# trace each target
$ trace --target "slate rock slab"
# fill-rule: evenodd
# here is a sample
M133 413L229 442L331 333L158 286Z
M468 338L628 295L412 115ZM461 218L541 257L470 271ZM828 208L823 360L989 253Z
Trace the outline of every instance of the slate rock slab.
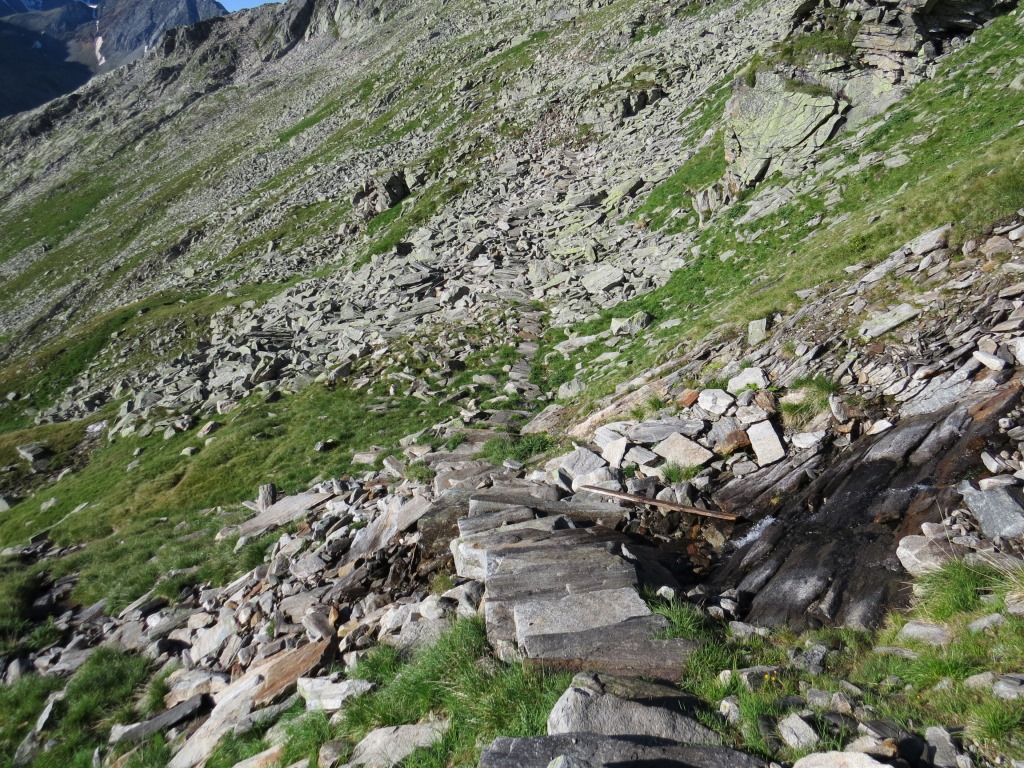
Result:
M808 755L795 762L793 768L877 768L890 765L878 761L866 754L861 753L830 752Z
M957 487L969 509L981 525L982 531L987 538L992 539L999 537L1016 538L1024 535L1024 493L1018 488L1010 486L997 487L984 490L977 490L967 481L963 481Z
M721 745L721 737L692 718L662 707L649 706L613 695L596 692L584 687L570 686L562 695L550 713L547 723L548 734L594 733L611 736L623 736L636 735L657 737L690 744Z
M725 747L685 745L668 740L649 737L612 737L595 734L572 734L555 736L524 738L499 737L483 750L479 764L480 768L546 768L555 758L564 757L582 761L590 765L649 765L664 768L764 768L765 763L756 758Z
M952 641L952 635L949 629L943 626L919 621L910 621L899 631L898 638L907 639L935 646L943 646Z
M347 700L369 692L376 686L371 682L357 679L345 680L335 683L326 678L299 678L297 682L298 691L305 701L307 711L323 711L332 712L341 709Z
M417 749L429 747L441 739L449 728L449 721L439 721L431 723L380 728L369 733L355 748L348 764L354 766L368 766L372 768L388 768L397 764Z
M572 633L613 625L631 618L649 615L651 611L633 587L628 587L567 596L561 599L532 601L517 604L514 609L514 619L516 628L517 640L521 646L525 645L530 637L549 634Z

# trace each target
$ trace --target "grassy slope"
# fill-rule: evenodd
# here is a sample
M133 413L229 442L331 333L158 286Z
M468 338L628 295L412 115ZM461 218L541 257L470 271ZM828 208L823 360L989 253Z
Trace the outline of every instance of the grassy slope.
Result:
M799 198L753 227L769 230L754 243L736 242L732 231L744 208L739 205L700 235L705 256L659 291L609 311L601 320L574 330L584 332L605 328L611 315L627 316L644 307L661 319L681 317L685 325L662 334L660 347L629 350L637 369L724 320L741 321L790 304L792 290L837 277L848 263L879 257L925 229L954 220L961 238L1024 204L1015 131L1024 95L1000 87L1011 75L986 75L1024 54L1024 46L1012 19L1003 19L978 34L974 43L945 62L937 80L918 88L857 151L888 151L913 135L935 131L923 144L903 147L912 161L898 170L870 169L845 180L841 203L825 212L823 187ZM59 569L83 573L77 596L85 602L105 594L118 606L138 595L169 570L197 565L200 572L165 582L161 589L171 595L184 580L220 580L261 560L264 542L256 542L236 556L230 544L195 546L238 515L238 510L203 512L253 494L256 484L271 479L287 490L298 489L314 477L346 472L351 449L377 444L393 445L397 438L444 415L417 401L390 401L388 415L369 423L365 418L366 396L315 389L271 406L254 401L230 416L212 444L190 460L179 455L182 447L198 444L191 435L115 443L96 452L89 466L15 508L0 524L0 542L14 542L58 520L83 501L96 505L54 530L57 540L92 542ZM963 621L992 608L969 601L947 618L958 631L958 641L946 652L925 650L917 662L878 658L865 652L868 638L836 634L856 651L848 665L834 671L865 687L880 710L920 723L965 724L978 735L1017 749L1021 711L963 690L962 678L996 660L1001 671L1021 656L1019 622L1013 621L981 642L964 634ZM686 190L710 180L721 166L711 152L703 152L651 194L638 213L653 226L680 229L687 218L673 219L671 213L686 202ZM719 669L780 658L785 636L759 645L716 645L696 661L688 686L712 699L729 692L711 680ZM40 707L49 685L31 677L2 702L4 744L11 744ZM106 318L53 358L55 369L35 384L55 396L59 382L77 373L88 356L76 353L101 343L107 333ZM444 699L446 688L416 701L419 709L391 709L387 686L376 704L368 702L359 728L421 716L425 711L448 712L458 704ZM62 457L79 441L83 424L26 430L24 420L6 422L2 452L41 436L56 444ZM71 218L111 197L102 175L71 190L64 212ZM45 220L42 207L28 216L57 247L53 259L82 255L69 231ZM953 691L894 696L882 685L893 673L922 688L947 675L954 680ZM338 733L304 720L295 730L295 750L310 749L331 735L358 736L358 728ZM696 114L686 115L687 127L698 136L721 114L722 89ZM67 765L90 752L108 708L100 702L97 720L69 725L93 730L84 740L70 731L67 738L80 748ZM469 737L458 732L436 756L423 756L424 764L458 763ZM128 689L112 688L114 681L92 682L107 700L123 702L131 691L141 694L141 677L132 670ZM176 176L164 198L148 202L158 207L188 193L201 174ZM777 695L754 700L739 694L747 716L775 710ZM831 231L812 230L807 223L819 214L851 216ZM325 437L342 437L346 449L333 454L313 454L312 443ZM101 257L136 233L106 233L97 240ZM133 765L160 765L164 748L155 743ZM759 737L744 726L731 737L757 751ZM608 391L618 377L611 373L590 387L591 397ZM288 136L274 137L282 143L332 116L329 109ZM390 239L405 222L398 218L380 224L379 234ZM25 242L29 228L15 229L3 246ZM138 470L124 472L137 446L144 449ZM518 723L529 731L539 728L535 711ZM39 502L52 496L60 502L44 516ZM719 262L716 254L733 248L738 253L729 263ZM117 670L121 660L101 658L95 665ZM117 207L129 217L157 209ZM764 288L751 288L752 277L768 275ZM538 372L543 377L562 375L563 366ZM521 689L503 683L499 690L520 695ZM603 349L585 350L577 359L593 357ZM190 532L198 537L190 543L178 540ZM869 223L869 215L885 212L880 221ZM7 379L15 388L26 379ZM961 98L968 85L974 96Z
M740 324L794 305L793 291L843 277L842 268L855 263L876 261L918 234L946 223L954 223L957 242L979 233L985 226L1024 207L1024 178L1017 124L1024 109L1024 93L1007 88L1015 70L1007 66L1024 53L1024 43L1015 18L1003 17L975 35L970 45L944 60L935 80L924 83L887 115L887 122L853 150L853 158L868 152L906 152L911 162L892 171L878 164L842 180L840 203L826 210L825 200L834 183L822 179L811 192L797 196L777 212L744 227L737 225L748 205L739 202L699 234L701 255L692 265L675 273L666 286L606 311L599 318L569 330L572 335L584 335L607 329L610 317L628 317L643 308L660 320L679 319L682 325L656 333L656 343L642 342L621 351L634 362L627 371L643 370L688 339L697 338L724 323ZM638 210L671 233L686 228L687 213L675 220L656 212L662 200L671 201L668 208L684 199L675 176L653 190ZM542 377L564 378L565 371L606 351L600 342L575 354L570 362L555 360ZM625 374L611 370L593 380L583 404L610 391ZM762 232L753 242L740 242L736 232ZM834 225L813 225L818 217L845 218ZM912 147L906 140L927 133L924 142ZM725 263L717 256L732 249L736 255ZM677 175L685 179L693 168L687 163ZM548 340L553 343L563 337L558 330ZM838 145L832 155L851 151ZM988 74L990 67L1002 73L998 77Z
M842 680L857 686L863 694L853 696L854 703L867 705L880 717L890 717L912 732L932 726L964 730L990 760L999 754L1018 758L1024 755L1024 702L1002 700L964 684L968 677L984 672L1006 673L1018 671L1024 652L1024 620L1010 615L999 628L973 633L966 626L973 620L1003 610L1009 596L1019 600L1024 586L1024 571L1003 571L953 560L940 571L917 581L923 594L908 614L891 614L886 628L877 634L844 630L824 630L799 636L782 631L744 641L730 636L727 628L685 605L663 604L655 609L670 618L672 636L706 640L708 644L692 657L683 687L713 705L728 695L736 698L743 718L736 726L727 726L715 715L704 715L705 723L721 731L728 741L756 753L776 759L757 726L758 716L778 718L795 709L782 697L802 694L801 683L832 693L842 692ZM954 640L944 648L906 641L896 636L904 624L913 619L941 624L951 630ZM801 649L817 643L831 650L822 675L803 673L793 667L787 654L794 648ZM770 676L758 690L749 690L735 678L723 683L718 673L756 666L778 666L785 671ZM876 646L900 646L917 652L917 659L873 653ZM822 723L819 732L825 747L838 745L836 737ZM780 757L795 761L802 753L786 749Z

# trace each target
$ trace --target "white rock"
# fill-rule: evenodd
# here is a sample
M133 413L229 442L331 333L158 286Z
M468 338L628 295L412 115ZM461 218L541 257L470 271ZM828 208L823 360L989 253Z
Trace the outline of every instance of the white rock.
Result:
M974 359L978 361L988 368L995 371L1001 371L1006 367L1007 363L1001 358L995 355L979 350L974 350L973 355Z
M654 453L663 457L669 462L674 463L683 468L702 466L713 457L713 453L677 432L653 447Z
M808 755L795 762L793 768L878 768L889 764L880 762L866 754L860 753L829 752Z
M617 469L621 467L622 461L630 445L629 441L626 437L621 437L609 443L603 447L602 455L611 467Z
M815 730L798 715L794 713L782 720L778 726L778 731L783 742L793 749L807 749L812 748L820 742L820 738Z
M764 466L777 462L785 456L785 449L770 421L764 421L751 425L747 430L747 434L759 465Z
M716 415L722 415L731 407L734 402L734 398L722 389L708 389L701 392L698 398L698 405L705 410Z
M339 710L347 700L366 693L376 687L374 683L367 681L355 679L332 683L328 678L299 678L296 683L299 694L305 699L307 711L320 711L333 712Z
M765 389L769 386L769 381L763 369L752 367L744 370L739 374L728 381L727 387L727 391L734 395L745 389L752 388L760 390Z

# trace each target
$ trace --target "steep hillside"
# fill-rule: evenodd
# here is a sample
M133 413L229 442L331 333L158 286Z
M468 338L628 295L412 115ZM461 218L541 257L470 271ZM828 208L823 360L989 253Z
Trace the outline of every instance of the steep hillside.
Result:
M99 23L130 16L131 35L105 34L102 49L146 54L37 109L0 120L0 485L0 589L10 607L0 614L0 738L17 765L176 765L373 764L498 766L665 761L672 765L1005 765L1024 756L1021 674L1024 513L1020 367L1024 362L1023 14L1005 0L886 2L556 0L532 2L292 0L152 35L167 19L139 4L106 2ZM859 753L848 762L813 754L842 747Z

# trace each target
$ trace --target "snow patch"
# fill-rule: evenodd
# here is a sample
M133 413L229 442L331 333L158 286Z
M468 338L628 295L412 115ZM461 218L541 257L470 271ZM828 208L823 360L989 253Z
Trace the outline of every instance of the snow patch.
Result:
M95 53L97 60L99 66L103 66L106 62L106 59L102 56L101 50L103 39L101 36L97 36L95 43Z

